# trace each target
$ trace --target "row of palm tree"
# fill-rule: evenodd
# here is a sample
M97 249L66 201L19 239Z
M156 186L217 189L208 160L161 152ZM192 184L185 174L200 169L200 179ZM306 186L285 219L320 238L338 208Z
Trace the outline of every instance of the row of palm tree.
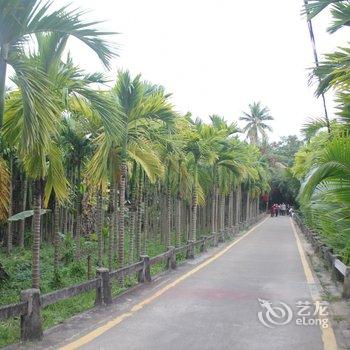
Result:
M88 239L94 231L98 239L98 266L104 265L106 248L109 269L139 259L141 253L147 253L147 241L159 233L165 248L183 241L196 241L197 235L207 232L218 233L256 215L259 210L259 196L269 188L268 165L256 146L259 142L258 133L268 128L263 120L271 120L267 109L255 104L251 106L251 113L244 116L249 123L246 129L252 144L241 141L238 136L239 128L216 115L210 116L210 124L192 119L190 114L180 115L171 103L171 97L163 87L144 80L141 75L133 76L126 70L118 72L115 85L111 88L107 88L105 75L99 73L87 74L74 64L73 59L64 55L69 37L74 36L90 47L107 68L116 52L104 38L113 33L99 32L95 23L84 22L81 11L71 11L66 8L51 10L51 3L34 0L0 0L0 83L1 87L0 122L1 127L0 182L0 220L11 217L7 224L6 244L9 255L14 243L23 249L25 228L32 232L32 288L40 288L40 250L42 241L47 238L54 244L54 271L59 274L61 234L71 232L74 236L76 260L80 260L83 254L82 237ZM7 65L14 69L11 89L5 89ZM27 209L32 209L32 228L26 220ZM21 221L14 223L12 214L17 214ZM125 245L126 235L128 239L128 252ZM43 208L52 210L50 214Z

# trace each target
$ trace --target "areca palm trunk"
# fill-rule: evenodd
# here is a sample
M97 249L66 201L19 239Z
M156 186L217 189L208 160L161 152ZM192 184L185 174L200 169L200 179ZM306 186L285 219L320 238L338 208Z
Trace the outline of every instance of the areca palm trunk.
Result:
M80 238L81 236L81 202L79 202L77 210L76 223L76 231L75 235L76 249L76 257L79 261L81 254Z
M248 222L250 218L250 196L249 191L248 189L246 196L246 221Z
M102 186L101 186L97 194L97 212L96 229L98 237L98 266L101 267L103 266L103 242L102 221Z
M236 204L235 211L235 224L238 225L239 225L240 221L240 205L241 207L240 198L240 186L237 186L237 188L235 194L235 200Z
M81 229L82 224L81 220L82 210L82 196L80 188L81 184L81 169L80 160L77 165L77 181L76 185L77 189L77 196L76 211L77 209L76 216L75 234L76 250L76 257L78 260L80 259L81 251L80 243Z
M59 219L60 207L58 202L56 198L54 210L54 235L53 239L54 253L54 271L57 272L59 267Z
M147 185L147 180L145 177L144 183L145 181L144 190L144 216L143 235L142 254L146 254L147 252L147 243L149 228L149 206L148 191L149 189Z
M138 193L139 185L138 178L137 176L138 172L138 168L136 163L134 162L133 170L133 175L130 182L130 198L131 202L130 209L130 213L131 219L130 217L129 234L129 263L132 263L134 261L135 249L135 239L136 233L137 217L138 201L139 191Z
M137 210L134 208L132 208L131 215L131 220L129 236L129 263L132 263L134 260L134 244L135 234L136 222Z
M215 225L216 217L216 193L217 189L215 185L214 185L213 189L212 198L212 205L211 222L211 233L214 234L216 233L216 223Z
M137 259L139 259L141 254L141 241L142 221L142 207L143 201L142 203L143 197L143 176L141 168L140 170L139 179L138 194L137 199L138 197L137 204L137 223L136 232L135 243L136 253Z
M108 209L109 219L109 242L108 259L108 263L109 269L111 272L113 264L114 244L114 237L115 217L115 183L112 179L111 184L109 198L109 205Z
M4 112L5 100L5 84L6 80L7 62L9 49L9 45L7 43L6 45L2 45L0 48L0 129L2 128Z
M42 194L42 179L36 179L34 186L35 186L34 199L33 212L34 210L33 219L33 225L34 229L33 236L33 241L32 262L32 287L36 289L40 289L40 251L41 229L41 216Z
M181 196L179 192L177 200L176 215L176 245L178 248L181 244L181 211L182 205Z
M171 217L172 205L171 190L169 181L168 179L167 190L167 213L166 234L166 247L172 246L171 245Z
M215 202L215 231L217 235L219 232L220 221L219 208L219 190L217 185L216 185Z
M116 250L118 246L118 242L119 222L118 203L118 192L116 188L117 182L115 182L114 185L114 226L114 230L113 249L113 253L116 257L117 255L117 254Z
M119 193L119 217L118 224L119 222L118 256L118 263L119 267L124 266L124 250L125 228L125 220L124 216L125 208L125 192L126 186L127 166L125 160L121 162L120 167Z
M197 216L198 200L197 193L196 189L193 190L192 203L192 207L191 234L190 239L191 241L195 241L196 240L197 220Z
M228 224L229 230L232 230L233 224L233 192L231 189L229 195L228 212Z
M193 243L196 239L197 223L197 212L198 204L197 185L197 176L198 178L197 170L197 166L196 164L195 173L195 178L193 187L192 202L192 209L191 228L191 232L190 239Z
M22 211L24 211L26 210L26 206L28 187L28 181L25 175L23 173L22 192ZM20 219L19 228L19 246L22 250L24 247L24 243L25 223L25 219L21 220Z
M312 46L315 63L315 64L318 69L319 65L319 62L317 50L316 46L316 42L313 27L312 20L307 18L307 22L309 31L310 38ZM328 134L331 134L331 127L329 118L328 113L327 105L325 95L323 92L321 95L322 99L325 118ZM304 0L305 6L306 8L308 4L308 0Z
M13 159L11 155L10 157L10 181L9 196L8 217L12 216L13 196ZM13 241L12 222L8 220L7 229L7 253L10 254L12 250Z
M220 233L222 234L225 228L225 196L226 195L222 194L220 196Z

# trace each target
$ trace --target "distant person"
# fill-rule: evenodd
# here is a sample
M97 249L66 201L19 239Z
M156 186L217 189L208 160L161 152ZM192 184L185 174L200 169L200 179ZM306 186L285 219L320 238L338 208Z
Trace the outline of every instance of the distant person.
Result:
M293 207L290 207L289 211L288 212L289 216L292 217L294 216L294 211Z
M271 218L272 217L276 216L275 215L275 211L276 209L275 204L273 204L270 209Z
M275 216L277 217L279 215L280 207L278 204L275 204Z
M286 212L286 205L287 204L283 203L281 205L281 212L282 216L285 216Z

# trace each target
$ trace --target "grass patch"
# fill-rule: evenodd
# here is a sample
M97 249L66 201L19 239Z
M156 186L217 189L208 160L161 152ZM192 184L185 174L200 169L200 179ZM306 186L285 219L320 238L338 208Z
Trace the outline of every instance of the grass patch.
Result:
M75 243L70 235L65 235L62 240L60 246L60 264L59 273L54 273L53 264L53 249L52 244L43 243L41 247L41 293L45 294L72 285L87 281L87 259L85 255L79 262L75 260ZM11 278L0 286L0 306L18 302L20 298L21 291L31 287L31 263L32 256L30 248L22 250L15 248L9 257L5 252L0 250L0 261ZM48 306L42 310L43 324L44 330L54 326L75 315L85 311L93 307L95 300L95 291L93 290ZM19 341L20 329L20 317L0 322L0 348ZM138 283L136 274L126 277L123 286L116 281L112 281L112 296L115 297ZM93 235L88 242L83 238L81 244L82 249L86 246L92 258L92 277L95 276L97 264L97 253L98 247ZM147 241L147 255L153 257L166 251L164 245L159 239ZM151 267L151 273L154 276L167 269L164 262ZM125 236L125 261L129 262L129 235ZM105 253L103 258L104 266L108 266L108 246L105 246ZM177 262L186 260L186 253L177 254ZM118 269L116 258L112 269ZM175 234L171 239L175 246ZM183 240L182 244L187 243Z

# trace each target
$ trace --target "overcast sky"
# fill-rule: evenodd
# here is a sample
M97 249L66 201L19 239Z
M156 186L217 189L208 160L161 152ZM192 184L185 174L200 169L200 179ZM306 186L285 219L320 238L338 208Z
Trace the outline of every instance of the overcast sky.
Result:
M260 101L269 107L275 120L272 124L274 131L270 139L276 139L283 135L297 134L306 118L323 115L321 101L314 98L313 94L314 88L308 86L308 69L312 64L313 57L306 22L301 16L302 0L253 0L247 1L219 0L74 0L55 0L56 4L72 3L74 6L92 10L88 18L107 20L101 28L122 33L113 38L120 46L120 57L115 59L112 64L113 70L107 74L114 80L118 69L127 68L134 74L141 73L145 79L164 86L168 92L173 93L173 102L179 112L191 111L194 116L207 120L210 114L220 114L230 121L237 121L243 110L247 110L248 104L254 101ZM318 50L320 54L331 51L337 46L346 43L346 32L333 35L325 32L330 19L328 15L324 14L314 22ZM75 61L88 71L104 70L93 53L72 39L70 46ZM332 115L332 95L328 99Z

